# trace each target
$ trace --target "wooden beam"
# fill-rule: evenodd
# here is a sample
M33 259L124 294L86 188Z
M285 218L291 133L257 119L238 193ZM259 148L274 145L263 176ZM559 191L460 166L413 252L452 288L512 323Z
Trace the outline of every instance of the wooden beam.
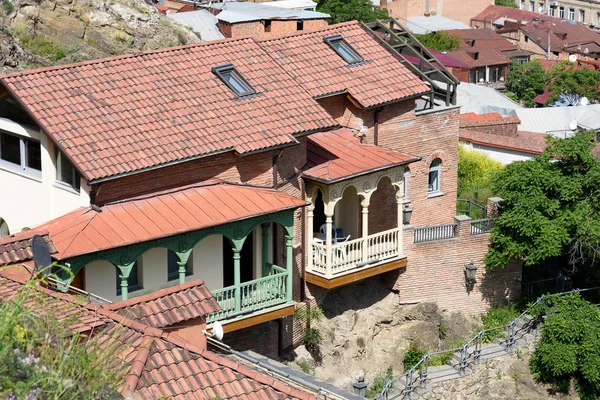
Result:
M339 287L387 272L404 268L407 266L407 261L406 257L401 259L395 260L372 267L331 279L326 278L306 271L306 281L317 286L327 289L333 289Z
M295 307L296 306L292 304L292 305L272 311L234 321L228 323L223 321L223 329L225 333L231 332L249 327L260 324L266 322L293 315Z

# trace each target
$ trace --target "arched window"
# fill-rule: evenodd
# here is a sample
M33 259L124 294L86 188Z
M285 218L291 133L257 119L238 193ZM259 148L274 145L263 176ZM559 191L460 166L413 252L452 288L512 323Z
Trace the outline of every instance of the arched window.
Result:
M10 232L7 224L1 217L0 219L0 237L10 236Z
M429 170L428 185L428 193L436 193L440 191L440 187L441 163L442 165L441 159L437 158L431 162Z

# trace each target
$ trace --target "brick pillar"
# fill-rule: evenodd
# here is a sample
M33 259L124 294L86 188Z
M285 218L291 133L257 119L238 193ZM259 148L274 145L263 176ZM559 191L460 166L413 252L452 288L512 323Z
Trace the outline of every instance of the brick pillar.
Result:
M470 236L471 232L471 219L469 216L463 215L459 215L454 217L455 223L457 223L457 228L456 237L465 237Z
M492 198L488 198L487 205L487 218L494 218L498 216L498 212L499 210L500 204L503 200L502 198L498 197L490 197Z

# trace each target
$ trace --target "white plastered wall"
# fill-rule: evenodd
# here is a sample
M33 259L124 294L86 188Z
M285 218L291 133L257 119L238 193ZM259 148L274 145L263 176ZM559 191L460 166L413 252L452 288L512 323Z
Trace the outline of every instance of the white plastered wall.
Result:
M89 188L82 178L80 193L70 188L64 187L56 183L56 168L54 162L54 147L45 134L36 129L25 127L8 119L0 118L0 130L39 141L41 145L41 154L42 170L41 177L35 177L23 171L19 171L18 167L10 168L0 165L0 186L6 195L0 197L0 217L7 223L11 233L18 233L25 227L34 227L82 206L89 206L90 202L89 193Z
M466 143L466 149L481 151L493 159L499 161L505 165L517 161L523 161L533 159L536 155L529 153L521 152L513 150L497 148L488 146L469 143Z

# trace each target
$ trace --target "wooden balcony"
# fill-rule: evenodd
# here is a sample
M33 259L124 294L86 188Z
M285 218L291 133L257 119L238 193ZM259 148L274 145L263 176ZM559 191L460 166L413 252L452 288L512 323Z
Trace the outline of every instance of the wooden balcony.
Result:
M329 289L340 286L393 270L402 268L406 266L406 259L402 251L402 234L401 229L396 228L344 242L327 244L311 243L310 257L306 280L311 283Z

